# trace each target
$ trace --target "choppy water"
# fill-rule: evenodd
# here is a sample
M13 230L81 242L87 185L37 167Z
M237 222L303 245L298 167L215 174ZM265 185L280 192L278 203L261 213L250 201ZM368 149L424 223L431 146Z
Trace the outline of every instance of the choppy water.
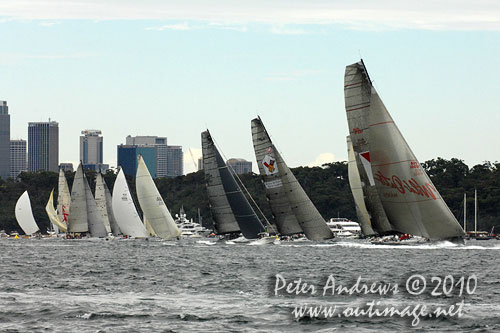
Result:
M444 243L414 246L378 246L359 241L324 243L289 243L262 245L212 243L208 241L183 240L179 242L132 240L28 240L0 239L0 330L13 332L70 331L101 332L173 332L196 331L210 332L273 331L396 331L412 329L412 318L370 317L366 315L357 317L310 318L295 319L292 312L296 306L336 305L340 310L378 300L384 305L402 308L422 303L431 308L439 305L446 306L465 299L462 317L450 316L422 319L417 330L462 331L500 331L500 241L471 241L465 246ZM423 275L429 285L433 276L444 277L450 274L457 280L461 276L477 275L477 289L472 293L459 296L457 288L451 296L431 296L434 283L418 296L404 292L407 278L414 273ZM322 297L323 287L331 274L337 283L351 287L360 275L366 283L398 284L400 292L394 295L359 295ZM316 288L316 295L286 296L285 288L278 291L279 296L275 296L276 274L280 274L288 283L299 278Z

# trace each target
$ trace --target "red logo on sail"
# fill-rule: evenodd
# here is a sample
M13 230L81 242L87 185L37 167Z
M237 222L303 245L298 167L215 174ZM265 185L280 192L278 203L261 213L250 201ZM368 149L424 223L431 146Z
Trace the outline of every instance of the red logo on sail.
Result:
M394 175L390 178L385 176L379 171L375 175L375 180L381 183L382 185L393 188L400 192L401 194L412 193L423 197L432 198L433 200L437 200L436 194L438 193L434 186L430 183L426 183L422 185L418 183L418 181L413 178L406 180L401 180L398 176Z
M269 164L266 162L263 163L265 167L269 170L270 173L274 172L275 168L274 163L275 165L275 160L271 160L269 163Z
M63 222L67 223L68 221L68 215L69 215L67 211L66 212L66 207L67 206L63 205L62 206Z
M362 134L363 132L364 131L359 128L354 128L353 131L354 134Z
M270 155L266 155L263 160L262 163L263 167L264 165L264 170L267 176L268 175L272 175L278 172L278 167L275 158Z

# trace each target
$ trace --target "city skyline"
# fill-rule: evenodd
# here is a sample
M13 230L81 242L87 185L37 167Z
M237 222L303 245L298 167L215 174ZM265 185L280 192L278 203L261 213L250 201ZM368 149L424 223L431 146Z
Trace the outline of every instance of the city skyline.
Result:
M78 133L84 128L99 128L104 132L104 162L116 166L116 147L128 135L167 135L170 141L183 146L185 173L195 170L190 151L195 161L201 156L200 133L208 127L224 155L255 161L250 131L250 120L260 115L287 163L292 167L347 160L345 137L348 133L343 100L343 76L345 67L363 57L375 86L404 136L420 161L441 157L463 159L469 166L499 159L495 144L483 144L500 140L496 126L500 117L496 109L499 101L497 77L500 71L495 64L500 45L500 5L488 1L460 2L451 8L446 1L423 1L417 6L411 2L385 0L375 4L319 1L312 4L306 1L244 2L216 1L209 8L196 0L180 3L152 1L137 3L129 1L105 1L106 7L89 1L84 9L72 0L62 3L49 0L42 4L28 0L29 6L22 6L15 1L6 0L0 6L0 40L4 46L0 56L0 66L7 79L0 82L1 99L8 101L11 118L11 138L27 139L26 126L28 122L56 119L60 125L60 161L77 163Z

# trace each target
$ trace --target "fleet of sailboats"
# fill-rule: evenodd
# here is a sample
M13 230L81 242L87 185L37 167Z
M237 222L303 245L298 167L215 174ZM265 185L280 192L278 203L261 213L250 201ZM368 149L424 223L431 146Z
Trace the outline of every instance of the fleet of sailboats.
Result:
M347 138L348 162L348 177L362 234L367 237L400 234L419 236L430 240L459 239L464 236L466 228L466 198L464 194L464 227L460 225L420 164L389 113L372 83L363 60L346 67L344 78L345 108L349 130ZM201 133L203 164L206 186L215 232L220 235L242 236L247 239L261 238L265 231L276 232L283 236L304 235L310 240L320 241L333 238L332 232L285 162L270 137L260 117L251 120L251 131L256 160L264 188L274 218L270 223L250 196L253 206L249 201L243 185L236 174L228 167L208 130ZM135 180L138 202L142 211L143 222L136 208L123 171L119 170L111 195L101 172L97 173L94 198L81 163L77 168L70 193L64 172L60 170L58 184L57 211L54 207L54 189L51 193L45 209L50 221L56 230L71 235L86 235L103 238L111 234L139 238L158 237L164 239L180 238L181 233L157 188L142 156L138 156L138 164ZM39 231L32 213L28 193L24 192L17 202L15 210L17 222L28 236ZM477 215L474 228L477 234Z

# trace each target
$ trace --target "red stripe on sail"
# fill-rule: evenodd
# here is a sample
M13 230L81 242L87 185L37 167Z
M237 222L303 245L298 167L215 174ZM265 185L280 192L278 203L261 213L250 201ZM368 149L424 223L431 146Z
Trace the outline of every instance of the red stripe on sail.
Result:
M364 82L362 81L358 82L345 85L343 86L346 87L347 87L360 84Z
M349 112L361 109L366 108L370 106L370 104L368 104L368 105L352 109L345 110L347 111L345 112Z
M370 152L367 152L359 154L369 162L371 162L370 157Z
M392 123L394 123L394 121L389 121L385 122L377 123L369 125L370 127L380 125Z

